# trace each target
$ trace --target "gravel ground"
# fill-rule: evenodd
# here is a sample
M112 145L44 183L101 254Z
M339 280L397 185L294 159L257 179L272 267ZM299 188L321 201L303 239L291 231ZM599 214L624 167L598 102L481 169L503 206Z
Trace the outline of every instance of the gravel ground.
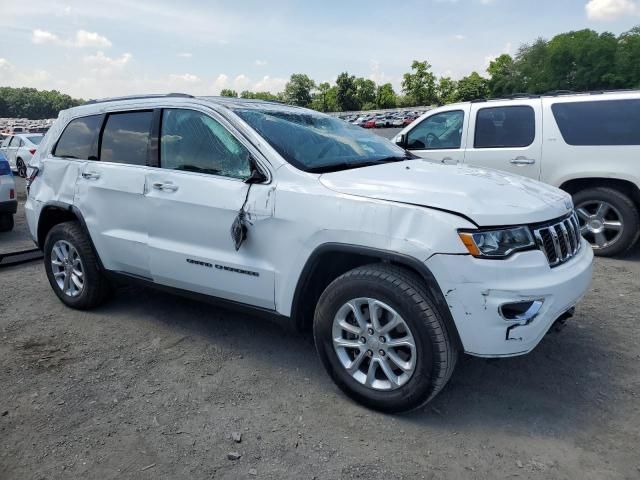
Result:
M287 332L266 320L137 287L121 288L110 303L90 313L66 309L50 290L41 262L0 269L0 479L219 479L253 478L276 479L432 479L467 478L640 479L640 323L640 248L623 260L597 259L593 287L563 332L548 335L536 350L525 357L497 360L463 357L448 387L424 410L405 416L387 416L364 409L341 394L325 374L308 339Z

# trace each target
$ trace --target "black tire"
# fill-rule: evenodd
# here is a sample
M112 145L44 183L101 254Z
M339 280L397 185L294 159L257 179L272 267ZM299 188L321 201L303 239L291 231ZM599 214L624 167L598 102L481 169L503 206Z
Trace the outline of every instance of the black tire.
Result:
M326 370L340 389L353 399L370 408L388 413L406 412L419 408L428 402L445 386L452 374L456 364L458 355L457 343L430 295L422 278L403 268L386 264L374 264L353 269L333 281L322 294L317 305L314 320L314 338L317 351ZM332 329L334 318L339 309L349 300L362 297L374 298L387 304L400 314L409 327L416 343L416 359L415 370L407 382L394 390L375 390L355 380L346 370L340 361L333 346Z
M8 213L3 213L5 214L0 214L0 232L8 232L14 229L14 220L13 215Z
M16 161L16 165L18 176L22 178L26 178L26 174L27 170L26 166L24 162L20 157Z
M637 207L629 197L615 189L604 187L597 187L580 191L573 195L573 201L576 208L589 203L601 201L606 202L611 205L619 212L623 226L622 232L616 240L607 246L600 248L594 245L594 254L599 256L608 257L623 254L635 244L640 236L640 216ZM585 238L593 244L592 240L588 234ZM582 225L584 219L580 218Z
M91 245L90 240L77 222L70 221L55 225L49 232L44 243L44 258L46 273L52 288L60 300L66 305L75 309L85 310L94 308L102 304L108 297L111 291L111 287L107 279L101 271L95 254ZM84 276L84 285L79 295L75 297L66 294L58 285L54 277L53 268L51 260L53 247L58 240L64 240L73 246L78 253L82 264Z

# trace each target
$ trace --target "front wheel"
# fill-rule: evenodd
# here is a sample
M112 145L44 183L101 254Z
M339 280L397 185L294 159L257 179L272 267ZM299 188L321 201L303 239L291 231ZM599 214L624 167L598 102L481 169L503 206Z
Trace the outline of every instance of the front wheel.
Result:
M14 220L13 215L8 213L3 213L5 214L0 214L0 232L7 232L13 230L14 226Z
M637 207L629 197L614 189L602 187L578 191L573 198L581 229L581 233L592 246L596 255L603 256L611 256L622 254L634 245L640 234L640 221Z
M350 397L371 408L390 413L404 412L418 408L434 397L445 386L453 371L458 357L456 344L441 315L420 278L403 268L385 264L375 264L354 269L334 280L321 295L316 310L314 321L314 337L317 350L326 369L338 386Z

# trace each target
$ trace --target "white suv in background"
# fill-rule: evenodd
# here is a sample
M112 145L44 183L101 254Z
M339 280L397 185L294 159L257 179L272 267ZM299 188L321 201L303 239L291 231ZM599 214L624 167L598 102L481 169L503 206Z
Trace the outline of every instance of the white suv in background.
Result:
M331 377L348 395L373 408L391 412L418 408L441 390L452 374L459 351L486 357L514 356L531 352L555 322L568 318L590 285L593 253L581 236L569 194L532 180L495 171L431 164L363 129L315 111L268 102L175 94L100 101L61 112L32 161L25 210L31 234L44 253L46 273L55 294L68 306L86 310L106 300L114 280L124 279L232 305L240 305L293 321L300 328L312 328L318 353Z
M397 135L394 141L418 156L439 163L459 163L501 170L539 180L561 188L573 196L583 235L592 245L597 255L609 256L623 253L635 244L640 234L640 91L629 91L579 94L560 93L543 96L528 95L504 99L454 104L431 110Z

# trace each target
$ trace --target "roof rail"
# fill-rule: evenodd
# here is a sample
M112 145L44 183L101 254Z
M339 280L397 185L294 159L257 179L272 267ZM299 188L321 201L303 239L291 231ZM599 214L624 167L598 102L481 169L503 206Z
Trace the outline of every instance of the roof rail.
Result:
M101 103L117 101L126 100L136 100L141 99L162 98L168 97L189 98L196 98L192 95L183 93L169 93L167 94L159 94L137 95L126 96L116 97L111 97L100 99L93 99L86 102L85 101L85 105Z

